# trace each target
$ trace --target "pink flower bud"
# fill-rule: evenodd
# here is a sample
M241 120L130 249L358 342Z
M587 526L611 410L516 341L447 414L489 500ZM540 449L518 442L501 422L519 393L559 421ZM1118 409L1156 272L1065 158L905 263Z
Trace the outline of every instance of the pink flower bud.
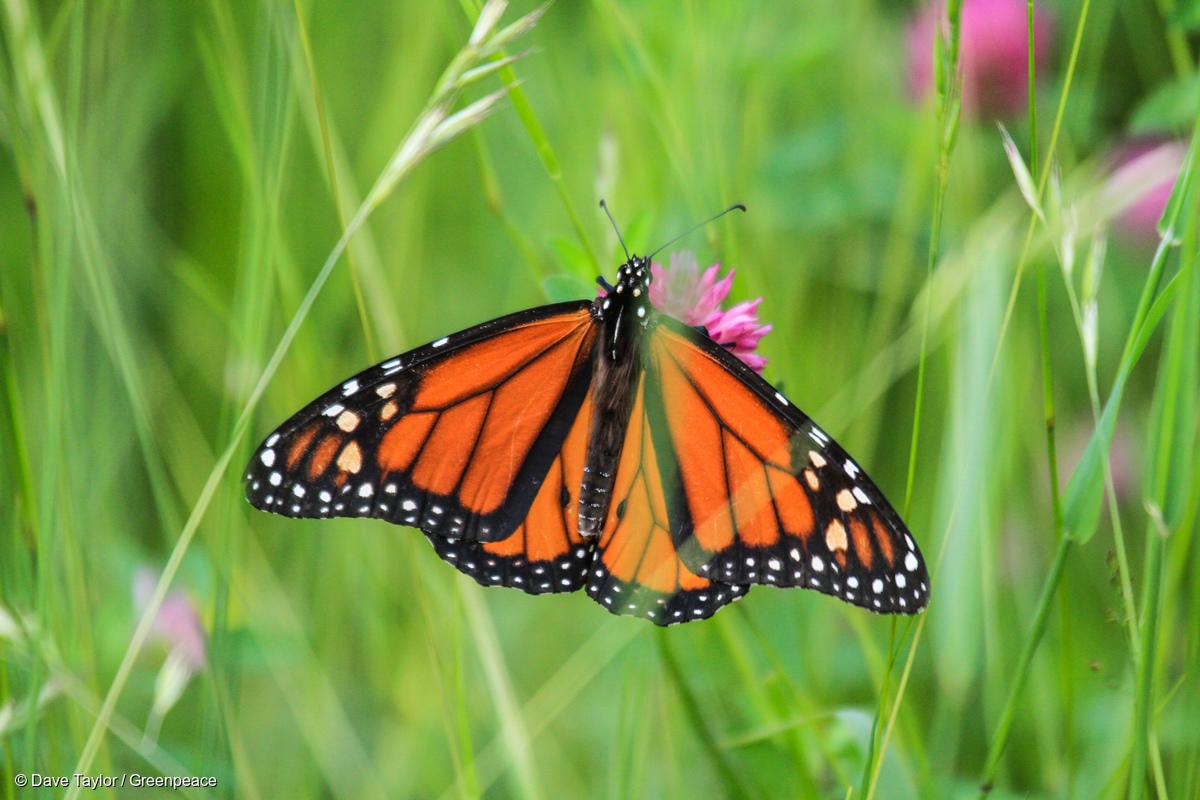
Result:
M960 48L960 65L963 80L962 105L964 114L974 117L1003 118L1019 114L1028 105L1028 41L1027 6L1025 0L964 0L961 13ZM935 84L933 72L934 34L939 29L948 36L945 3L935 0L924 7L910 23L907 34L909 88L913 97L920 100L932 92ZM1034 6L1034 55L1038 74L1043 70L1048 56L1052 32L1052 19L1043 9Z

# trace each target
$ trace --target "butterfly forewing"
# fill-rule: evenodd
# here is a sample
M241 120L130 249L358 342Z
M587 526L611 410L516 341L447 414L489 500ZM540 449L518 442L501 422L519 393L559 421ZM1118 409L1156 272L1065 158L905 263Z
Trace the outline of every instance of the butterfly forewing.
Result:
M681 469L685 513L678 514L671 529L681 558L700 575L731 584L755 583L816 589L880 613L916 613L927 603L928 579L924 562L908 531L883 494L837 443L749 368L703 334L665 317L650 344L648 375L659 377L669 436Z
M264 442L252 457L246 476L248 500L258 508L295 517L369 516L418 527L431 534L480 541L504 539L521 524L575 420L589 388L593 329L588 302L540 307L492 321L386 361L336 386L290 419Z

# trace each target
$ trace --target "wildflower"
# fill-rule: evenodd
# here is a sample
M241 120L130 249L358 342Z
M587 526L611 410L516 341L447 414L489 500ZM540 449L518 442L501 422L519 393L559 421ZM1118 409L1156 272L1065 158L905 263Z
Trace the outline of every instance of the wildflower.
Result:
M206 662L206 635L197 610L191 599L181 590L176 589L168 593L160 607L153 624L151 636L179 658L190 674L200 671ZM140 615L145 612L159 578L150 567L140 567L133 578L133 594L135 607Z
M151 637L160 642L168 649L168 654L156 678L152 704L144 732L147 743L156 740L166 715L182 696L193 675L200 671L206 663L206 636L195 606L182 590L173 590L167 594L159 608L151 630ZM142 566L136 572L133 581L134 604L139 615L145 614L159 579L153 570Z
M1127 144L1116 157L1118 165L1109 176L1105 192L1123 209L1116 218L1117 228L1132 240L1157 242L1159 236L1157 225L1163 214L1186 155L1186 147L1182 142L1174 141L1161 142L1145 140Z
M726 348L750 367L761 373L767 359L754 352L759 342L773 327L769 324L760 324L756 314L762 298L739 303L726 310L719 307L730 292L734 274L732 268L721 281L716 279L721 265L715 263L701 274L694 254L685 251L671 254L668 268L656 263L651 265L652 280L649 292L651 303L657 309L691 326L703 326L712 339Z
M1027 106L1029 82L1027 0L963 0L960 22L960 66L962 74L962 107L965 114L976 117L1001 118L1017 114ZM935 0L925 6L910 23L907 34L909 89L914 98L923 99L934 87L933 52L935 31L948 34L944 1ZM1044 10L1034 6L1034 58L1037 71L1041 72L1047 59L1052 31L1052 20Z

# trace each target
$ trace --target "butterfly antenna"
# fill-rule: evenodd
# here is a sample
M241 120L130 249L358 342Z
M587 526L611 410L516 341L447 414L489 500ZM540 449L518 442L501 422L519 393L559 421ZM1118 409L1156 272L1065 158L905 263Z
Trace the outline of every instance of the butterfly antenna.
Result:
M660 252L668 247L696 230L709 224L729 213L735 210L739 210L743 212L747 210L745 204L737 203L712 216L708 219L694 225L671 239L648 256L648 258L652 258Z
M632 258L624 242L619 228L604 199L601 199L599 204L607 216L626 256L627 261Z

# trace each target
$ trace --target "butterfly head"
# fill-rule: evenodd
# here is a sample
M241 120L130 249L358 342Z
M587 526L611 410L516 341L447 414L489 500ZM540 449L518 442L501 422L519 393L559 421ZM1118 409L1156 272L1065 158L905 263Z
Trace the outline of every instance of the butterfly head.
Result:
M616 285L610 285L601 279L599 282L605 293L595 300L592 312L605 328L604 341L610 358L614 360L626 358L626 352L635 348L642 334L650 325L654 317L649 290L651 279L651 260L647 257L632 256L619 268Z
M619 267L616 286L609 286L605 280L601 282L606 292L597 305L603 316L612 316L617 313L629 313L631 317L637 320L643 328L647 326L651 317L651 305L649 289L652 278L650 258L635 255ZM614 312L614 308L619 308L619 312Z

